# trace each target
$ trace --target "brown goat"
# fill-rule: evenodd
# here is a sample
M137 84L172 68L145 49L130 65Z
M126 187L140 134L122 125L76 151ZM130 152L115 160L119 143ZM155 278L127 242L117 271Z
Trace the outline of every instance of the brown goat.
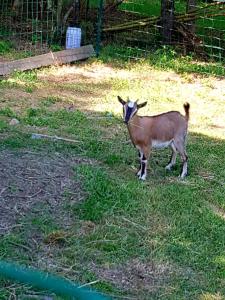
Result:
M168 171L175 165L177 152L179 153L182 161L182 168L180 176L183 179L187 174L187 162L188 158L185 149L190 107L189 103L184 103L185 117L177 111L171 111L153 116L146 116L142 117L137 115L137 110L145 106L147 102L140 104L129 100L126 102L118 95L118 100L123 106L123 113L124 121L127 125L130 137L133 144L139 151L140 167L137 173L138 178L145 181L147 173L147 163L150 154L151 148L162 148L170 146L172 150L172 155L169 164L165 167Z

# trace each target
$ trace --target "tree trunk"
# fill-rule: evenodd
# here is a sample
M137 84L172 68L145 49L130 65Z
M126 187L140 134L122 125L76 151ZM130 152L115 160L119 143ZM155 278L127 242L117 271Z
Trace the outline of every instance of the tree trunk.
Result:
M14 11L15 15L18 16L19 14L19 13L21 6L21 1L19 0L14 0L13 3L12 7L12 11Z
M61 31L62 23L62 18L61 13L62 15L63 0L58 0L57 3L57 31L59 32Z
M196 0L187 0L187 3L186 12L189 13L194 10L196 9ZM187 25L190 31L193 33L195 32L195 21L189 21Z
M174 21L174 15L175 9L174 0L161 0L161 24L162 28L161 31L163 38L163 43L166 44L171 44L172 40L172 33Z
M73 20L74 26L79 26L80 18L80 9L81 5L80 0L75 0L74 3L74 13Z

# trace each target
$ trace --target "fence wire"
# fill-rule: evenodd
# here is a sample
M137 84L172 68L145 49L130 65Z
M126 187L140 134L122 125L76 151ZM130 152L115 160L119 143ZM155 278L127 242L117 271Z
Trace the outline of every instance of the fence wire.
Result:
M20 52L26 52L22 55L27 56L33 54L38 54L47 52L54 36L54 20L53 9L49 0L29 0L25 1L15 0L2 0L0 6L0 39L2 42L2 48L6 47L8 50L13 49L18 51L18 56ZM3 40L5 44L3 46Z
M225 1L216 2L212 0L2 0L0 4L0 54L14 48L18 52L25 51L27 56L46 52L65 46L65 34L68 26L82 27L82 45L91 43L95 44L97 51L106 46L111 47L115 56L125 58L139 59L157 51L166 45L183 55L193 55L204 62L211 62L220 63L222 69L225 61Z
M116 44L123 45L128 49L124 56L136 57L157 49L162 45L169 45L173 46L183 54L193 53L197 56L208 60L213 59L218 62L224 62L225 56L225 2L213 2L209 3L197 1L150 0L130 0L121 2L114 14L109 15L109 11L105 13L104 17L105 21L103 32L105 32L105 37Z

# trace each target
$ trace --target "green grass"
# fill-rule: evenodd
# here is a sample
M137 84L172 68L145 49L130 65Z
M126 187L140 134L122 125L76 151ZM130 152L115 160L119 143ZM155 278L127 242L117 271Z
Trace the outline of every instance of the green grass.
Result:
M137 48L129 48L113 44L103 48L100 55L100 59L104 62L108 62L117 60L118 64L122 66L124 62L128 62L131 60L135 60L135 58L138 58L145 63L146 61L155 68L163 70L173 70L179 73L189 73L191 72L203 74L209 74L219 76L224 76L225 72L224 63L222 62L207 62L202 62L190 55L183 56L177 51L171 47L163 47L153 52L149 51L143 55L143 51Z
M33 55L34 54L30 51L16 51L13 44L9 41L7 40L4 40L0 41L0 56L2 56L6 59L12 60L15 59L20 59L29 57ZM14 34L12 33L11 33L12 35Z
M36 205L30 214L19 215L17 226L8 234L2 237L0 243L0 258L38 267L83 284L97 281L91 286L109 295L142 299L192 299L205 300L224 299L225 224L224 216L225 202L223 161L225 157L225 148L223 131L219 128L210 125L221 125L225 111L223 103L225 94L222 89L225 80L190 72L196 70L191 60L180 58L168 48L143 60L134 63L121 60L113 61L113 56L108 55L113 49L106 48L99 60L93 60L87 63L69 67L56 68L15 74L4 81L0 87L2 95L0 114L1 151L26 151L73 157L89 160L77 164L70 160L74 180L82 186L83 200L79 203L73 202L73 194L78 191L64 191L61 211L56 215L51 215L47 202ZM122 108L116 99L117 95L148 100L148 104L142 114L154 114L172 109L182 110L182 103L188 100L191 104L191 117L187 150L189 158L189 176L183 181L178 179L180 164L179 159L175 170L168 174L164 169L170 157L170 150L153 151L150 160L147 182L139 182L134 175L138 164L136 151L128 140L127 130L121 119ZM74 144L41 140L32 140L29 135L33 132L37 132L67 137L79 141ZM12 292L11 287L13 283L4 280L0 282L0 299L8 299ZM32 294L31 288L17 284L14 291L18 296ZM35 85L35 92L28 96L24 91L24 84ZM8 126L8 121L15 116L21 121L16 128ZM122 278L128 278L134 287L128 290L122 286ZM144 282L150 268L152 279L147 290ZM65 214L72 223L66 226L60 219ZM85 77L74 76L73 69L85 73ZM74 110L67 109L67 104L74 102ZM18 92L23 96L15 103L15 96ZM57 85L51 84L51 77L58 81ZM146 267L141 270L134 269L136 265ZM14 82L14 87L9 87L8 82ZM123 277L119 277L118 270L123 273ZM37 290L36 293L49 294Z
M12 46L10 42L8 41L0 41L0 55L5 54L11 50L12 48Z

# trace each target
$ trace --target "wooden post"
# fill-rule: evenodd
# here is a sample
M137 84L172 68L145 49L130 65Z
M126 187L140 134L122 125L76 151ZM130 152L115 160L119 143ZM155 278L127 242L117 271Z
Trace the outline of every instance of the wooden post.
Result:
M61 32L62 22L62 16L61 16L63 5L63 0L58 0L57 3L57 14L56 12L57 16L57 32Z
M80 0L75 0L74 3L74 19L73 23L75 24L72 24L76 27L79 27L80 17L80 6L81 8Z
M196 9L196 0L187 0L187 3L186 12L189 13L194 10ZM195 21L189 21L187 25L190 31L193 33L195 32Z
M161 24L162 28L161 31L163 38L163 43L166 44L171 44L172 40L172 33L174 21L174 13L175 9L174 0L161 0Z
M102 32L102 28L103 14L103 4L104 0L99 0L99 4L98 19L97 28L96 45L96 56L98 57L100 53L101 36Z

